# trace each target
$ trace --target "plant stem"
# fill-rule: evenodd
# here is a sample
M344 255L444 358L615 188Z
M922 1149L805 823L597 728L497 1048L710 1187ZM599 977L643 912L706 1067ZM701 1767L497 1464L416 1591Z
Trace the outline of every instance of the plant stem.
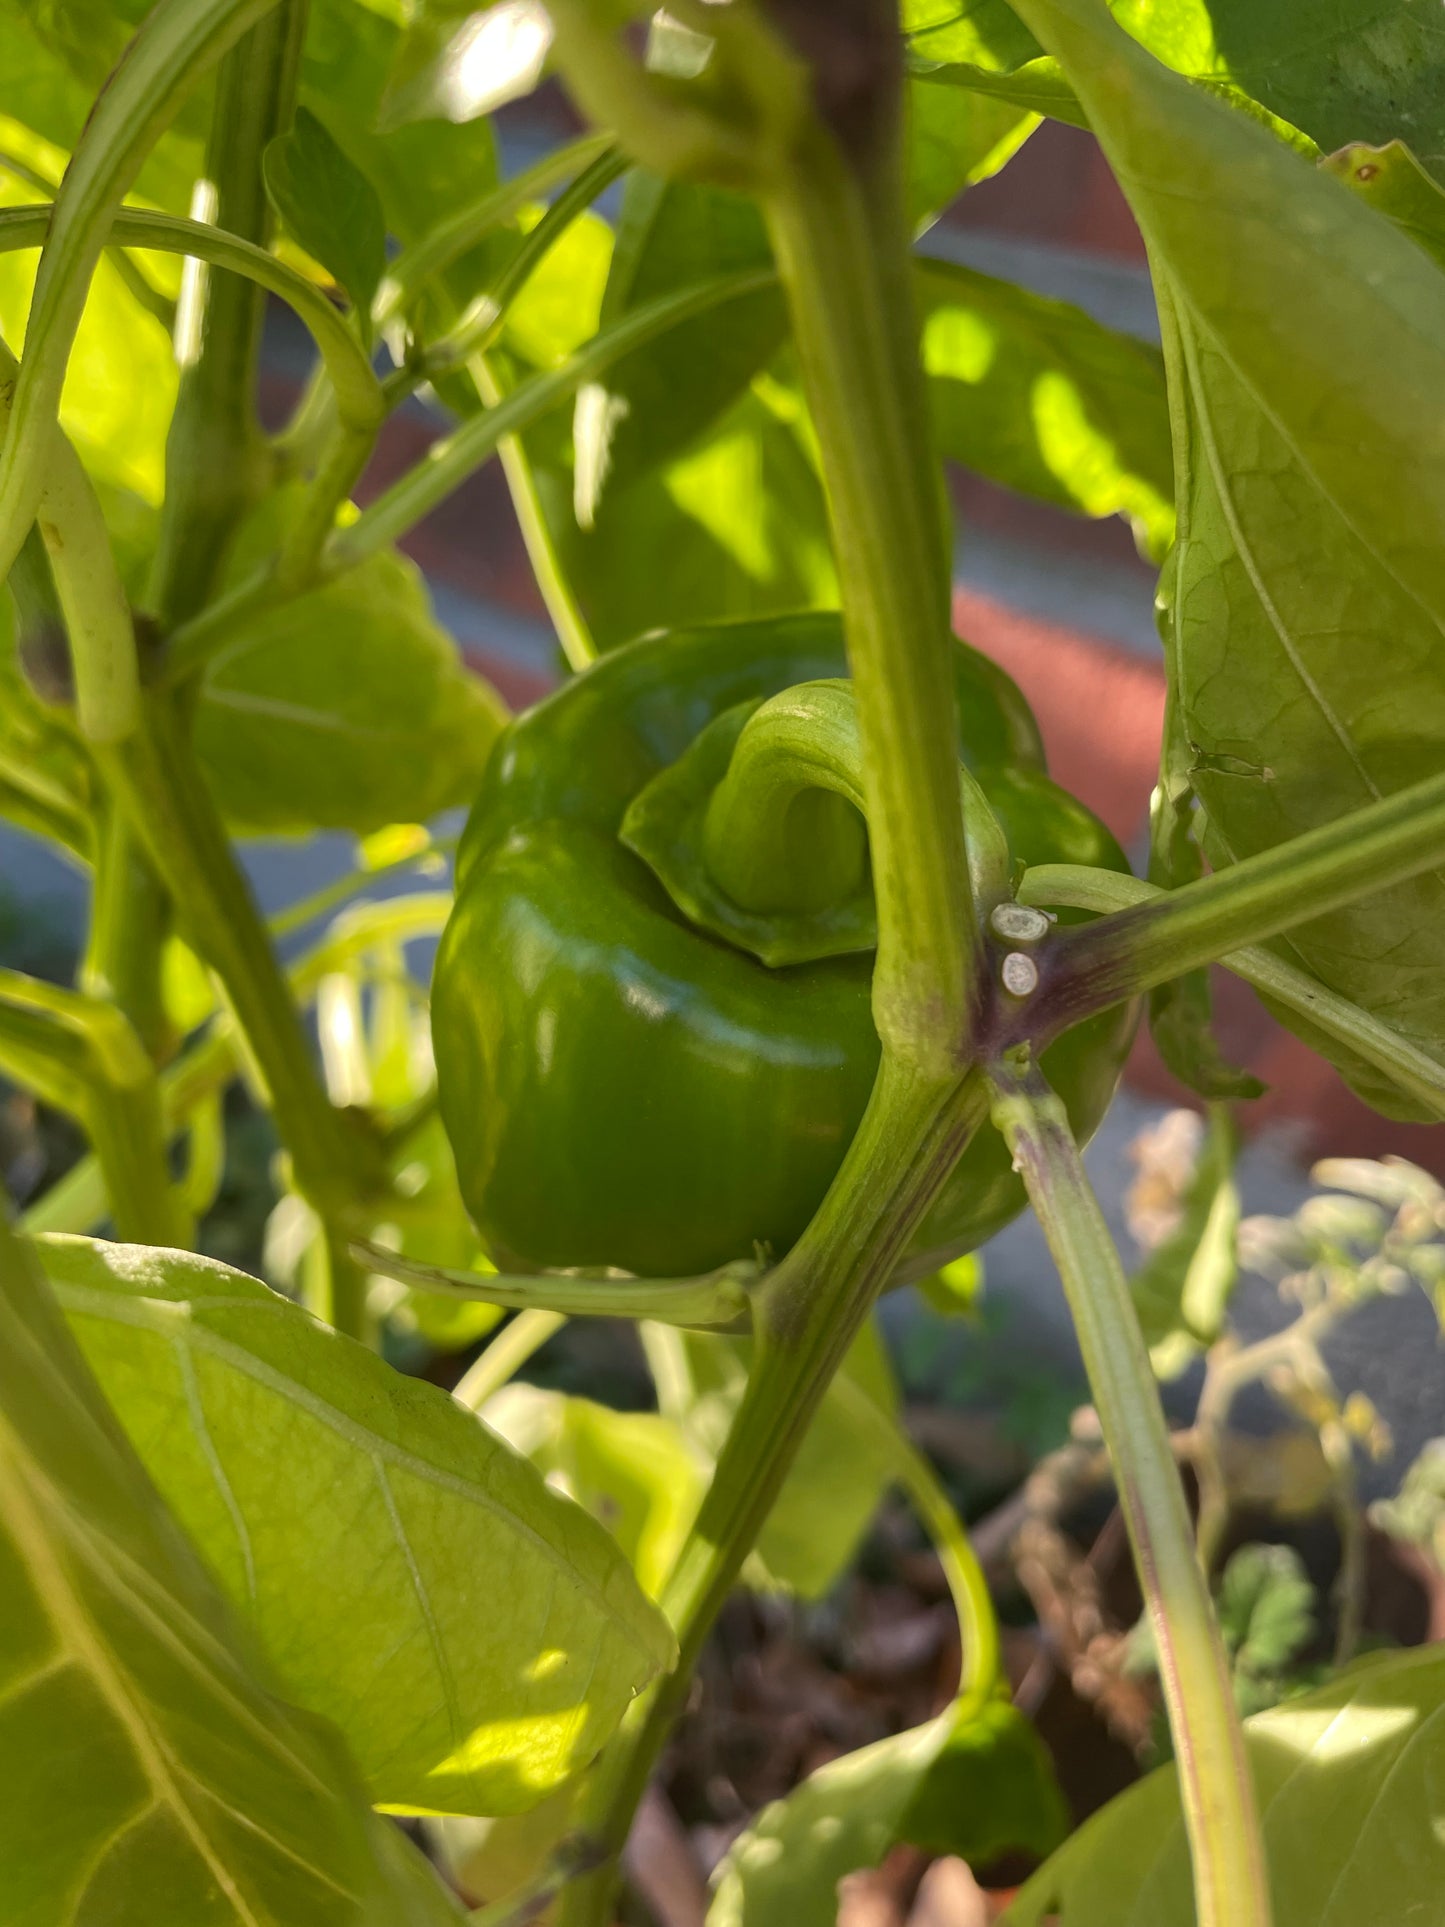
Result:
M661 1600L678 1636L681 1657L675 1671L633 1704L584 1787L576 1821L586 1843L604 1858L599 1870L569 1887L562 1904L562 1927L596 1927L607 1918L616 1865L636 1807L668 1733L686 1698L698 1653L770 1509L830 1382L914 1230L985 1114L986 1098L977 1077L933 1084L886 1054L868 1111L829 1193L804 1235L764 1283L753 1304L756 1345L753 1369L703 1503Z
M999 1630L987 1581L966 1530L933 1467L893 1416L882 1409L853 1379L841 1374L832 1385L832 1395L847 1411L856 1428L871 1435L882 1455L892 1460L896 1477L938 1552L960 1624L962 1659L960 1694L981 1705L995 1692L1001 1673Z
M206 222L135 208L123 208L114 215L109 232L112 238L140 249L183 255L244 278L286 302L313 337L342 414L359 418L382 408L382 386L360 344L341 315L321 290L264 248ZM43 246L52 210L48 205L0 209L0 253Z
M531 459L521 435L508 435L499 440L498 454L534 577L557 636L564 659L571 670L578 673L596 659L598 650L585 616L565 574L552 532L547 522ZM487 355L475 354L467 365L480 397L489 409L500 405L506 394Z
M1445 1118L1445 1063L1420 1045L1268 949L1251 945L1224 952L1215 961L1304 1017L1384 1072L1440 1117ZM1158 900L1162 894L1156 886L1122 874L1070 865L1047 865L1028 870L1018 888L1019 901L1040 906L1068 906L1107 913Z
M192 1233L188 1217L169 1178L160 1100L152 1062L124 1015L111 1004L5 970L0 973L0 1066L47 1102L75 1117L90 1136L114 1227L122 1238L163 1245L186 1245Z
M280 1132L294 1163L297 1185L325 1221L351 1219L361 1197L382 1180L378 1161L366 1139L328 1100L290 992L194 756L184 719L165 692L153 692L146 701L144 726L136 735L101 758L103 773L144 840L151 859L184 918L198 951L217 973L266 1082Z
M454 1387L452 1396L471 1410L479 1412L493 1393L510 1381L521 1367L568 1322L565 1314L547 1310L534 1309L520 1312L487 1346Z
M750 1291L757 1269L746 1262L726 1266L714 1273L683 1279L639 1279L575 1273L500 1274L493 1272L447 1270L411 1260L360 1238L352 1240L352 1252L371 1269L413 1288L522 1311L536 1309L567 1316L595 1316L645 1318L698 1330L747 1330L749 1319Z
M879 933L873 993L875 1022L884 1044L937 1075L958 1075L966 1061L979 955L958 799L956 702L948 653L950 576L936 466L931 457L911 301L908 237L891 165L871 187L853 171L828 132L819 127L763 204L791 314L809 405L818 437L840 581L849 665L857 696Z
M127 818L107 802L99 808L87 944L79 975L80 987L90 995L111 1000L131 1020L150 1055L158 1061L168 1055L172 1045L172 1027L165 1008L160 975L160 956L170 922L169 902Z
M1178 1763L1181 1798L1193 1861L1198 1927L1270 1927L1271 1906L1259 1824L1228 1667L1199 1560L1158 1394L1121 1263L1081 1162L1062 1104L1035 1070L1017 1072L1005 1065L993 1067L994 1120L1010 1147L1061 1274L1110 1457L1155 1641Z
M150 600L168 629L194 615L211 594L236 524L260 497L268 477L268 460L254 405L265 298L255 282L232 275L215 276L193 256L183 286L176 327L176 351L183 373L167 443L165 510L152 574ZM306 14L305 0L282 0L225 55L218 74L204 179L199 183L192 211L208 224L264 247L273 219L263 184L261 161L265 146L289 124Z
M1259 943L1295 925L1315 919L1432 868L1445 860L1445 774L1413 785L1201 879L1144 900L1092 924L1057 932L1051 943L1059 1002L1068 1009L1067 1022L1178 976L1242 946Z

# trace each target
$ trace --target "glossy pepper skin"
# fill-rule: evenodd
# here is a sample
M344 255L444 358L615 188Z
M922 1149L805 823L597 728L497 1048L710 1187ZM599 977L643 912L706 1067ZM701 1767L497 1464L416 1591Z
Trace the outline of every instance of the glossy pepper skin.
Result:
M437 957L432 1017L441 1109L467 1204L497 1265L512 1269L612 1266L643 1276L681 1276L791 1245L818 1205L858 1125L875 1076L880 1049L870 1012L871 952L775 969L690 925L618 833L628 803L722 711L745 700L847 672L839 618L811 615L645 638L611 654L512 723L497 745L461 844L456 902ZM974 771L1004 826L1015 861L1127 866L1102 824L1046 777L1034 721L1015 685L984 656L957 645L961 757ZM1001 1138L985 1126L923 1225L902 1275L919 1275L985 1239L1020 1211L1025 1198ZM1112 1095L1133 1028L1133 1012L1115 1009L1065 1034L1042 1060L1081 1134L1093 1131Z

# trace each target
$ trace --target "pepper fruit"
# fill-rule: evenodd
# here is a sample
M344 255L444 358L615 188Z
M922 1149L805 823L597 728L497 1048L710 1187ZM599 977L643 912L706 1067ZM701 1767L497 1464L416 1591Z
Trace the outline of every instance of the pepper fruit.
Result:
M749 917L770 923L767 901L744 908L730 937L698 925L623 836L648 844L654 800L668 790L695 793L710 761L721 769L751 708L801 684L835 684L848 673L839 617L814 614L648 637L613 652L509 725L495 749L458 853L456 901L438 952L431 1011L440 1103L464 1198L496 1263L509 1269L615 1266L640 1276L679 1276L790 1247L811 1217L857 1131L881 1053L870 1010L871 931L857 927L866 884L866 842L852 806L824 796L822 812L806 813L780 888L811 900L770 906L793 962L767 964L750 947ZM994 663L960 642L955 656L962 761L994 808L1016 864L1065 862L1126 869L1124 856L1103 824L1046 776L1036 726L1019 690ZM1025 1196L1001 1137L983 1126L920 1228L899 1278L921 1275L980 1243L1020 1211ZM1041 1061L1081 1137L1092 1133L1113 1094L1135 1015L1118 1007L1060 1036ZM841 903L852 935L830 935L830 903ZM810 956L808 928L825 925Z

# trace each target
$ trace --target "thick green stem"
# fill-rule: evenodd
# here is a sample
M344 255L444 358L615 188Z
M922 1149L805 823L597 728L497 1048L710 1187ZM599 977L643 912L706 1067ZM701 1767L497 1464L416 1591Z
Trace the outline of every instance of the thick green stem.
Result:
M498 454L534 578L556 633L565 663L575 674L595 660L598 653L587 619L566 575L543 505L532 462L521 435L508 435L498 442ZM479 353L471 358L467 366L481 400L490 409L499 406L507 395L488 356Z
M367 1141L328 1100L291 994L194 756L185 722L169 697L156 693L147 700L144 726L124 744L101 756L103 773L137 829L198 950L217 973L266 1082L281 1135L293 1159L298 1187L325 1220L350 1220L359 1198L381 1178Z
M1156 1647L1178 1764L1181 1800L1192 1853L1198 1927L1270 1927L1271 1906L1260 1828L1229 1671L1199 1560L1158 1394L1122 1265L1086 1175L1062 1104L1035 1071L994 1067L994 1120L1009 1145L1061 1274L1111 1461Z
M879 932L874 988L875 1023L886 1045L934 1075L957 1074L965 1062L979 955L958 801L957 719L950 658L950 573L937 474L930 452L911 300L907 229L891 163L866 184L820 127L763 203L789 307L822 462L840 581L849 664L857 695Z
M265 296L255 282L232 275L213 276L205 262L190 260L177 318L176 351L183 373L167 444L166 502L149 597L167 629L188 618L206 602L217 580L234 527L264 491L269 467L254 404ZM205 175L197 188L192 212L202 221L264 247L273 221L260 167L264 148L289 124L306 15L304 0L282 0L227 53L218 75Z
M170 903L127 817L107 803L99 816L87 943L79 978L81 988L93 996L109 999L129 1018L153 1059L164 1059L173 1047L172 1027L166 1011L160 976L160 955L170 924Z
M1293 926L1327 914L1439 865L1445 858L1445 774L1411 786L1199 880L1145 900L1093 924L1057 933L1051 947L1070 1019L1132 996L1246 945L1257 944Z
M1445 1118L1445 1061L1268 949L1251 945L1225 952L1216 959L1221 965L1320 1028L1385 1073L1438 1116ZM1028 870L1018 888L1019 901L1036 905L1067 906L1109 913L1162 899L1156 885L1116 873L1069 865L1048 865Z
M937 1084L886 1055L869 1109L832 1188L804 1236L766 1281L754 1304L756 1347L753 1369L700 1512L663 1594L662 1605L678 1635L680 1655L677 1670L634 1704L586 1783L577 1815L585 1846L604 1857L599 1870L572 1884L562 1902L563 1927L595 1927L606 1918L617 1864L636 1807L668 1733L687 1696L697 1656L773 1504L828 1385L923 1215L984 1115L987 1100L976 1078Z

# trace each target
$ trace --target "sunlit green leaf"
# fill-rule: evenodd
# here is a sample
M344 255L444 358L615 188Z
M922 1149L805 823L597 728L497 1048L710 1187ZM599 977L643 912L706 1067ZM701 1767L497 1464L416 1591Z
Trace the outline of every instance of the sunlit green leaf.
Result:
M938 443L944 455L1007 487L1089 516L1120 514L1130 520L1142 548L1161 558L1173 532L1172 467L1162 360L1153 346L1110 330L1075 308L953 263L921 262L918 277L923 320L923 352Z
M126 1927L183 1921L206 1927L286 1927L303 1918L319 1927L436 1927L459 1917L407 1843L368 1812L355 1769L332 1729L289 1708L271 1692L208 1575L168 1514L102 1400L36 1269L0 1224L0 1700L0 1882L6 1920L20 1927L77 1927L102 1919Z
M59 418L91 471L98 479L133 490L152 504L164 491L164 451L178 377L170 337L162 321L139 302L110 258L102 257L94 277L67 372ZM34 250L0 253L0 335L18 352L24 337L38 255ZM0 115L0 155L9 154L35 170L41 178L58 183L69 156L15 121ZM0 207L32 204L50 197L0 165ZM175 293L177 262L147 255L143 271L159 288ZM8 85L2 105L12 106Z
M528 1807L593 1756L632 1696L671 1657L671 1636L607 1536L443 1392L400 1374L249 1277L201 1257L60 1238L37 1245L69 1322L148 1469L298 1702L335 1720L349 1740L376 1800L399 1806L496 1814Z
M293 238L332 275L365 317L385 267L385 223L380 200L376 190L313 113L303 107L298 109L292 128L270 144L262 160L268 194Z
M1433 1739L1445 1694L1445 1647L1436 1646L1364 1661L1319 1690L1254 1717L1246 1724L1246 1742L1262 1817L1276 1927L1391 1927L1431 1918L1445 1879L1445 1842L1439 1826L1438 1754ZM1039 1927L1058 1918L1065 1927L1191 1927L1194 1917L1188 1849L1172 1766L1116 1799L1084 1825L1027 1885L1004 1918L1008 1927Z

